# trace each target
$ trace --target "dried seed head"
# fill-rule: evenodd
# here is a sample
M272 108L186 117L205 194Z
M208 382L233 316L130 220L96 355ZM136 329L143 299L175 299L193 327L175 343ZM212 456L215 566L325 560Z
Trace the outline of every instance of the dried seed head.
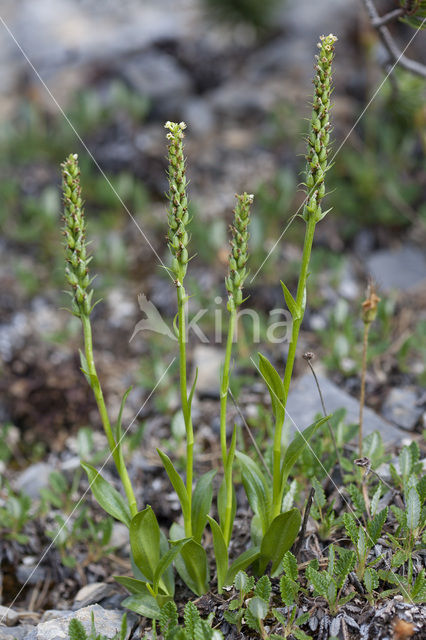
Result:
M164 127L170 131L166 136L169 142L168 149L168 155L169 165L168 169L169 189L168 197L169 201L168 216L168 245L173 257L171 269L174 275L176 282L182 284L187 270L187 264L189 260L187 247L189 238L186 227L189 222L187 191L187 184L185 172L185 161L183 153L183 146L184 130L186 126L185 122L177 123L167 121Z
M228 293L228 309L231 311L236 309L243 301L242 287L247 276L246 264L248 259L248 241L249 237L248 228L250 217L250 209L254 196L245 192L241 195L236 195L237 200L237 204L234 210L234 224L230 227L232 236L231 245L231 251L229 257L229 274L225 281L226 286Z
M80 172L77 154L71 154L61 166L62 170L62 182L64 209L63 219L64 223L63 231L65 238L64 242L66 265L65 273L68 281L72 288L72 312L78 317L89 315L93 307L92 302L93 290L88 291L91 281L88 268L91 258L88 254L85 236L86 226L81 195L80 178Z
M327 36L321 36L318 45L320 52L316 58L314 82L315 88L311 121L310 126L310 131L307 141L308 142L306 176L306 184L308 189L307 200L303 212L303 218L307 221L313 216L316 222L326 215L321 212L321 201L325 194L324 178L328 167L327 162L330 125L329 121L330 97L332 91L331 74L332 61L334 56L334 44L338 39L332 34Z
M362 316L364 324L371 324L375 319L377 315L378 305L381 299L377 296L374 282L370 280L367 290L367 296L362 305Z

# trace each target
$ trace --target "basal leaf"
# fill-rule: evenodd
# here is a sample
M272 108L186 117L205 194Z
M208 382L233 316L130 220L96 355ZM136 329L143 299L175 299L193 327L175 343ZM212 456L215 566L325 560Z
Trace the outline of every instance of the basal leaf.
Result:
M122 601L121 605L137 613L150 619L158 619L160 616L161 610L155 599L152 595L133 595Z
M271 573L272 576L279 568L284 555L292 546L297 536L301 522L301 515L297 508L289 511L278 515L272 522L262 540L260 551L259 572L263 573L268 563L272 562Z
M236 452L236 456L240 464L242 472L242 479L249 503L254 513L260 517L263 533L267 530L269 520L270 500L270 490L265 477L257 464L250 458L246 455L240 452Z
M194 540L201 543L201 538L207 522L207 517L209 513L211 506L213 494L212 480L216 473L216 470L211 470L200 477L194 490L192 498L192 532Z
M141 571L152 584L155 571L160 559L160 531L158 523L154 513L151 507L147 506L144 510L135 515L132 519L130 526L130 542L132 553L135 563Z
M226 543L221 528L215 520L209 516L206 516L210 525L213 537L213 542L216 564L218 588L219 592L220 593L224 585L226 576L228 569L228 553Z
M200 596L207 592L209 580L209 573L207 557L205 550L200 544L191 539L183 546L180 553L175 559L175 567L182 579L186 584L196 595ZM181 528L174 524L170 529L170 536L172 540L177 541L181 536Z
M173 542L171 548L162 556L155 569L153 580L153 590L157 592L160 581L164 573L172 563L183 547L191 538L185 538L181 540ZM173 593L169 593L169 595L173 596Z
M116 581L123 586L132 594L149 594L146 584L146 582L127 576L113 576Z

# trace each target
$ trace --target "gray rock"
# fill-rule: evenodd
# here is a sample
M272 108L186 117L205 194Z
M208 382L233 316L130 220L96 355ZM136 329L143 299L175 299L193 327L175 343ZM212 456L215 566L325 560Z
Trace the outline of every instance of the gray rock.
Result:
M17 578L21 584L34 585L41 581L45 579L46 575L46 570L43 566L34 564L28 564L22 563L17 567L16 574Z
M57 619L66 616L68 616L73 613L71 610L59 610L54 609L50 610L45 610L41 618L41 622L45 622Z
M214 128L215 122L215 118L209 102L198 97L195 97L188 100L183 107L183 119L189 126L192 135L197 135L204 136Z
M23 624L25 625L18 625L20 626L8 627L0 626L0 640L22 640L28 636L35 627L32 625Z
M70 613L59 618L40 623L29 634L25 636L25 640L66 640L68 637L68 628L70 620L74 617L78 619L83 625L87 633L90 634L93 612L96 630L109 638L113 637L120 631L123 612L116 610L107 610L96 604L91 606L86 607L74 613ZM127 638L130 631L130 626L128 623L128 631Z
M49 476L54 470L48 463L40 462L32 465L23 471L14 481L14 488L27 494L31 499L38 499L40 496L40 489L48 486L49 482Z
M79 590L75 597L73 607L74 610L78 610L91 604L97 603L103 599L109 597L112 593L116 591L116 587L112 584L100 582L86 585Z
M395 289L412 290L426 283L426 259L423 252L414 246L407 245L395 250L381 250L374 253L367 259L367 267L369 271L378 285L379 289L386 291Z
M290 392L287 404L288 417L294 429L294 423L301 430L310 425L314 420L316 415L322 413L320 400L312 374L308 373L296 380ZM346 423L358 423L359 405L358 401L325 377L318 376L319 382L327 411L331 413L340 408L346 408ZM389 444L400 442L402 438L406 437L406 433L382 418L372 410L366 407L364 411L364 434L367 435L375 431L380 432L384 442Z
M384 417L398 426L410 431L414 429L417 423L422 415L423 411L422 407L418 403L418 397L415 388L411 387L393 388L388 394L382 408L382 412Z
M19 614L11 608L3 606L0 606L0 621L10 627L16 625L19 619Z
M167 54L157 51L147 51L136 58L131 59L121 71L125 79L142 95L147 97L155 104L156 112L165 116L173 111L191 91L191 81L187 73L177 63L174 58Z

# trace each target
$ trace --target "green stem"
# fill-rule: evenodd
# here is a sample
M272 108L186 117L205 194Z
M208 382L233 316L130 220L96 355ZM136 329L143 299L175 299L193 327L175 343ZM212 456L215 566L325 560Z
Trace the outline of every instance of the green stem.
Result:
M234 309L230 311L225 357L222 376L220 396L220 435L223 467L226 468L227 453L226 430L227 399L228 395L230 371L230 364L232 353L233 340L235 331L236 315L236 310Z
M186 485L188 500L188 512L185 518L185 536L192 537L192 521L191 517L192 503L193 461L193 452L194 442L193 429L191 415L191 409L188 402L187 379L186 354L186 329L185 314L186 294L183 286L179 282L177 288L178 312L178 332L180 363L180 388L182 409L184 418L186 434Z
M308 271L316 223L315 218L312 214L307 223L304 242L301 267L297 289L296 304L298 311L297 317L293 318L292 335L286 362L283 384L284 388L283 406L285 408L292 376L298 340L300 328L304 314L306 287L308 275ZM273 488L272 517L274 518L280 514L284 487L281 484L281 455L282 431L285 417L283 414L283 419L275 425L274 443L273 450Z
M235 331L236 317L236 309L232 308L230 312L228 328L228 332L220 393L220 437L221 443L222 459L225 476L226 504L225 511L224 536L227 547L231 537L232 503L233 499L232 482L232 464L227 464L228 460L228 454L226 438L227 396L228 398L230 370L230 365L232 353L233 340Z
M101 386L97 373L94 360L92 333L91 325L89 316L82 314L81 318L83 329L84 338L85 354L90 382L96 401L104 430L112 456L124 488L132 517L138 513L137 504L127 470L120 457L119 449L114 437L105 403Z

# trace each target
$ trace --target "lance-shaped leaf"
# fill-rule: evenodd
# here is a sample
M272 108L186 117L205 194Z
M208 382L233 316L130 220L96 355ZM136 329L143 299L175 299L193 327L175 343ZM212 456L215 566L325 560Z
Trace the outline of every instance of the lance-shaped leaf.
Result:
M287 306L292 316L293 320L300 319L300 310L295 300L289 290L284 283L280 281Z
M161 611L160 606L154 597L148 593L144 594L132 595L122 601L121 605L137 613L150 619L159 619Z
M175 559L175 567L185 584L198 596L202 595L208 591L209 577L209 572L207 556L203 547L191 538L183 547L180 553ZM172 541L177 542L182 539L183 527L174 523L170 529L170 537Z
M224 536L222 530L217 522L208 515L208 521L210 525L213 537L213 542L216 564L217 578L219 594L220 593L225 583L226 576L228 569L228 552Z
M172 546L161 558L155 569L153 580L153 589L156 593L158 590L160 580L165 572L181 551L183 547L191 538L185 538L176 542L172 542ZM168 594L173 596L173 593Z
M272 562L271 576L279 569L284 555L292 546L296 538L300 528L301 520L300 512L294 508L287 512L279 514L272 522L262 540L260 550L259 573L263 574L269 562Z
M161 557L160 544L160 529L154 513L151 507L147 506L144 510L135 515L132 519L130 526L130 543L133 557L136 565L152 584L155 572Z
M200 542L204 530L207 523L207 519L211 506L213 494L212 480L216 473L216 470L211 470L199 478L192 497L192 533L195 541Z
M181 506L185 522L189 515L189 502L187 493L185 485L170 459L166 454L157 449L157 452L161 459L165 468L171 483L178 496Z
M274 416L277 422L283 422L285 413L284 408L284 387L280 375L266 357L259 353L259 370L269 390Z
M236 452L236 456L240 464L242 472L242 479L249 503L254 513L259 516L263 532L265 533L269 524L270 496L270 491L265 477L256 463L246 455L240 452Z
M102 508L109 514L129 527L131 519L130 511L128 505L118 491L108 482L102 477L94 467L87 463L81 462L82 468L86 471L89 481L91 489L95 498Z

